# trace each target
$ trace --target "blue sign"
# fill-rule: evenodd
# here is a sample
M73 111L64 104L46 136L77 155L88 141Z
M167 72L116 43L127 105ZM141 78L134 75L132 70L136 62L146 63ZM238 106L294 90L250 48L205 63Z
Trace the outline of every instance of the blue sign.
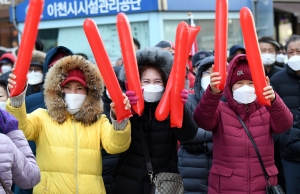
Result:
M43 13L41 20L52 20L72 18L92 17L106 15L115 15L119 12L130 13L157 11L158 9L158 0L45 0L45 3ZM17 22L24 22L25 20L29 0L25 0L16 7L16 18ZM12 16L10 13L10 17L12 21Z
M168 4L167 7L168 11L215 11L216 7L216 1L218 0L167 0ZM251 0L228 0L228 10L231 11L241 11L239 10L243 7L247 7L251 9L252 9L252 5Z

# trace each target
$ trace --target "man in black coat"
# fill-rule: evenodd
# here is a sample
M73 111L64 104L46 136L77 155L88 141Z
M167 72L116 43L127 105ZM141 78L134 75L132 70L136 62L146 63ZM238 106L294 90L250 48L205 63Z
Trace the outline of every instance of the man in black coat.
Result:
M286 42L286 48L288 56L288 64L285 69L279 72L271 78L271 84L276 92L277 92L294 116L294 120L297 114L297 110L300 106L300 47L300 36L296 35L292 35ZM277 159L276 164L280 172L281 167L283 170L284 178L286 186L286 192L289 194L300 194L300 159L295 157L287 148L288 138L289 140L290 129L282 134L274 135L275 148L279 150L281 160ZM285 184L282 182L282 178L279 173L278 181L279 179L279 184ZM277 162L282 162L282 166L281 165Z
M261 55L265 71L265 75L269 77L270 78L275 74L282 70L282 68L275 66L276 58L277 53L279 52L280 46L276 41L269 37L263 37L259 39L259 48L260 46Z

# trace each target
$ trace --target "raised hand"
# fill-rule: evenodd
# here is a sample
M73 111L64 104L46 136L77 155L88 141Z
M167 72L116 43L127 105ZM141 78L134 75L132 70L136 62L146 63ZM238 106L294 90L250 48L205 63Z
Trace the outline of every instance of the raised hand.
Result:
M181 93L182 102L185 103L187 102L188 94L188 90L187 89L183 89Z
M221 92L217 87L217 85L221 84L220 83L220 79L221 81L222 77L220 77L220 73L218 72L214 72L214 65L212 65L210 77L210 86L212 93L216 94L220 94Z
M134 105L137 104L138 99L140 99L135 95L137 94L133 91L129 91L131 90L125 92L125 93L128 98L130 102L130 105Z
M125 108L124 106L125 110L130 110L131 108L130 102L127 96L123 93L124 99L123 104L124 102ZM113 102L110 104L111 110L114 114L115 116L116 114L115 103Z
M268 77L266 77L267 86L262 90L264 90L263 94L265 98L266 99L270 99L272 103L275 99L275 93L272 87L271 85L270 87L270 81Z

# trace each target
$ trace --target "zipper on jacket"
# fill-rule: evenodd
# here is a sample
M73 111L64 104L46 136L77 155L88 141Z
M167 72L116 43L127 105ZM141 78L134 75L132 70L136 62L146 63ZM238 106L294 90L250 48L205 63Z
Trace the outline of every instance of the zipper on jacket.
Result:
M73 118L73 116L72 114L72 118L71 118L74 129L74 133L75 149L75 162L74 160L75 164L74 175L76 187L76 194L78 194L78 184L77 169L77 165L78 161L77 163L78 157L77 159L78 149L77 136L77 132L76 125Z
M247 162L248 160L247 171L248 171L247 174L248 179L247 182L247 188L248 186L247 190L249 194L250 192L250 159L249 161L250 157L250 151L251 147L249 146L250 142L250 140L247 135L246 133L247 143ZM245 124L249 131L250 133L250 131L247 118L248 118L248 112L249 110L246 112L245 119ZM248 106L248 105L246 105L247 107L244 109L248 108L249 109Z
M246 114L246 119L248 117L248 113L250 109L249 108L248 104L247 103L245 108Z

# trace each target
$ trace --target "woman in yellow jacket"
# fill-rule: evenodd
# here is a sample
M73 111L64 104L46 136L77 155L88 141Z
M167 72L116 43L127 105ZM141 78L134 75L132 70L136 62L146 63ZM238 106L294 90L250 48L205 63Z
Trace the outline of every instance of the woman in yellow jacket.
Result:
M35 140L37 147L36 153L38 165L41 171L41 182L34 188L33 193L77 194L104 194L105 190L102 177L102 162L101 149L104 148L108 153L113 154L124 152L128 149L131 141L131 127L128 118L119 123L115 120L115 104L111 103L112 126L103 113L103 105L101 99L103 88L103 81L97 67L93 64L80 56L72 55L61 59L51 68L47 74L44 87L44 96L47 109L38 109L30 114L26 115L24 97L26 90L20 95L15 97L11 97L7 104L7 110L15 116L19 122L19 127L24 133L28 140ZM10 74L8 88L11 89L15 84L16 75ZM129 110L130 106L128 98L124 95L124 107Z

